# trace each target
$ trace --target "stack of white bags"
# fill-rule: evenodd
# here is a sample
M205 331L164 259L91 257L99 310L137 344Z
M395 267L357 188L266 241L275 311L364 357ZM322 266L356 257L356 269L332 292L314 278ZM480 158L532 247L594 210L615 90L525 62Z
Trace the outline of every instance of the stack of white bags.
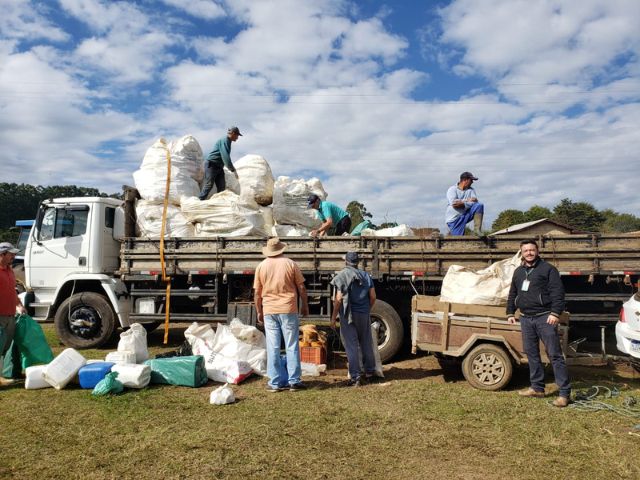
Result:
M165 227L165 237L185 237L290 236L307 236L312 228L316 228L320 223L314 211L307 209L307 196L313 192L324 199L327 195L319 179L303 180L280 176L276 182L267 160L258 155L246 155L235 162L238 179L225 168L226 191L215 193L215 185L209 198L203 201L198 198L204 177L202 149L194 136L188 135L171 142L160 137L147 151L139 170L134 173L134 183L141 197L136 206L138 235L149 238L160 238L167 177L168 155L171 160L171 173Z

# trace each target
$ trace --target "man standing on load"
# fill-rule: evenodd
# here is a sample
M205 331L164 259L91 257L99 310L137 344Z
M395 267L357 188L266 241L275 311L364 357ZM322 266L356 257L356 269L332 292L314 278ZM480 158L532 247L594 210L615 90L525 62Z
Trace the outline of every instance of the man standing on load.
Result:
M450 187L447 192L447 198L448 204L445 217L446 223L450 231L451 235L459 236L464 235L466 225L473 220L475 233L480 235L483 221L484 205L478 201L476 192L471 186L473 182L479 179L469 172L463 172L458 183Z
M350 231L351 227L351 219L348 213L335 204L331 202L321 200L319 196L315 194L311 194L308 198L308 207L317 211L318 218L323 222L319 228L311 231L310 233L312 237L320 236L324 236L328 234L330 229L335 226L335 235L339 236Z
M552 365L556 383L559 388L559 395L553 402L554 406L562 408L568 406L571 389L568 372L559 339L558 326L560 316L564 310L565 302L564 288L558 270L540 258L538 254L538 246L535 240L525 240L520 243L523 264L515 270L507 302L507 321L513 325L516 321L514 314L517 308L521 310L520 322L524 349L527 356L530 374L530 387L518 393L525 397L541 398L545 396L544 370L540 355L539 342L542 341Z
M359 257L357 252L350 251L344 256L345 266L331 281L331 285L334 289L335 293L331 318L331 328L335 328L337 318L340 314L340 332L347 355L350 380L348 385L357 387L361 385L363 381L372 381L375 377L376 363L373 349L378 347L373 345L370 316L370 311L376 300L376 294L372 278L367 272L358 269ZM361 368L359 351L362 353L362 366L364 370L364 379Z
M287 246L276 237L268 240L262 252L266 258L256 267L254 282L254 300L259 324L264 324L267 348L267 372L268 380L267 391L276 392L287 389L295 391L307 388L301 381L301 366L299 344L298 296L301 301L301 316L308 315L307 291L304 285L304 278L297 264L282 254ZM282 379L280 350L283 337L286 353L288 377Z
M226 189L224 169L225 166L238 178L237 172L231 161L230 155L232 142L236 142L241 134L238 127L233 126L228 129L227 135L221 138L217 141L205 160L204 165L205 174L203 187L199 197L200 200L206 200L211 190L215 182L217 193L221 192Z
M14 337L15 327L15 316L16 312L23 314L27 313L25 308L20 301L17 295L16 288L16 282L12 266L15 255L20 251L7 241L0 244L0 386L10 385L14 381L2 377L1 374L3 367L4 356L8 350Z

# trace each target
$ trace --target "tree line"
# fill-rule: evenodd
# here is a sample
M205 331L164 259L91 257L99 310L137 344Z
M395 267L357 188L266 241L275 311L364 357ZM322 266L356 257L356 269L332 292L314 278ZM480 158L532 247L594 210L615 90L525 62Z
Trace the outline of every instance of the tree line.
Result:
M5 183L0 183L0 241L16 242L17 232L10 230L15 224L16 220L23 220L34 219L38 206L42 200L51 198L70 197L109 197L120 198L120 194L107 194L95 188L81 187L70 185L44 186L27 184Z
M591 204L587 202L574 202L565 197L552 209L535 205L524 211L513 209L502 210L492 225L492 231L498 231L513 225L529 222L546 218L565 225L579 231L609 233L624 233L640 230L640 218L632 214L615 212L613 209L598 210Z

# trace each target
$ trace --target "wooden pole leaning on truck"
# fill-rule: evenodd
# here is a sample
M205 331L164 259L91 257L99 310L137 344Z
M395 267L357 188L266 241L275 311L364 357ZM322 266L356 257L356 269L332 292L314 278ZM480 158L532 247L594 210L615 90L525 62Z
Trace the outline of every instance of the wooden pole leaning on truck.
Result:
M171 155L164 139L162 142L166 151L167 167L167 174L163 207L160 242L160 258L162 274L162 281L166 283L165 306L165 319L163 344L167 345L169 332L170 310L171 277L166 275L166 267L164 257L164 244L166 223L171 179Z

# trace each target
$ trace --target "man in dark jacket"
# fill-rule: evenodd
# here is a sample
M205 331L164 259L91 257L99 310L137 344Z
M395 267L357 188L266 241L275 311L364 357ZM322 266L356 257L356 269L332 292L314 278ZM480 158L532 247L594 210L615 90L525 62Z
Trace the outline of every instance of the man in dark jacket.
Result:
M513 277L507 304L508 323L516 323L514 315L517 308L521 313L520 320L524 349L528 359L531 386L519 392L520 396L540 398L544 397L544 368L541 361L539 343L542 340L553 367L555 381L559 388L559 396L552 403L558 407L566 407L569 402L571 389L568 372L560 344L557 324L565 306L563 285L557 269L540 258L538 254L538 244L533 240L523 240L520 245L522 257L522 265L515 270Z

